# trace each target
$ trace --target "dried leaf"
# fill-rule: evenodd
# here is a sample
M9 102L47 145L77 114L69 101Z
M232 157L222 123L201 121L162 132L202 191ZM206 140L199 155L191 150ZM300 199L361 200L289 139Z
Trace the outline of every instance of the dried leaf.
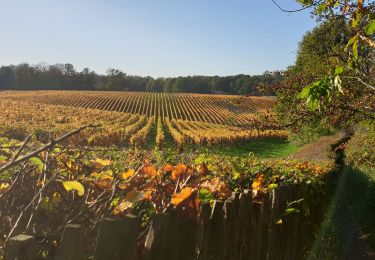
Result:
M189 187L186 187L182 189L180 193L177 193L173 194L171 201L171 204L176 206L180 204L191 196L193 192L193 188Z
M144 176L151 177L155 177L157 174L157 169L153 166L149 165L145 165L147 166L144 166L139 170L141 175Z

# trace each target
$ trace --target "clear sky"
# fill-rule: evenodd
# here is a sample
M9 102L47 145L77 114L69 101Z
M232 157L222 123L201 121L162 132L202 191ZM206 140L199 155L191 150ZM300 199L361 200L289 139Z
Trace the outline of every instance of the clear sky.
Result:
M267 70L284 69L294 61L298 43L306 31L312 29L315 23L311 18L308 11L290 14L283 13L269 0L33 0L0 0L0 64L5 65L26 62L33 64L44 62L51 64L60 63L72 63L78 70L87 67L99 73L104 73L109 67L121 69L128 74L159 77L193 75L214 75L259 74ZM299 7L294 0L277 0L282 7L291 9Z

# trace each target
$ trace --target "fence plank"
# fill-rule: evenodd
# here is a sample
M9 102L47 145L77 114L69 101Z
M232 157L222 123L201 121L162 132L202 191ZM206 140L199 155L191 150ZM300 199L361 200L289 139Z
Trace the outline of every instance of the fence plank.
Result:
M167 244L168 234L168 225L170 218L168 212L163 214L158 214L154 216L153 220L148 232L142 257L142 259L146 260L157 259L162 259L165 255L165 251L168 246Z
M213 207L209 223L207 243L207 248L205 251L205 259L210 260L219 260L223 259L224 255L224 215L223 202L216 200Z
M81 225L77 224L68 224L65 228L60 245L57 256L56 257L57 260L80 260L84 259L84 255L82 251L81 242Z
M262 214L261 221L261 252L260 259L264 260L267 259L268 255L268 243L269 235L271 224L271 198L270 194L268 194L263 198L262 199L262 206L261 210L262 210L261 216Z
M251 214L251 209L252 199L251 195L248 191L244 191L244 192L240 194L239 203L238 221L237 225L236 236L236 241L238 242L237 249L238 247L237 254L234 259L244 259L250 255L250 236L251 232L250 228Z
M137 240L140 230L140 221L138 217L132 215L128 215L123 219L119 219L107 218L103 219L100 225L98 238L96 250L95 255L95 259L100 260L134 260L136 255L137 247Z
M272 190L271 196L272 200L272 205L270 223L270 230L268 238L268 259L272 260L285 259L285 239L282 237L285 232L285 226L283 223L279 224L277 222L282 216L285 210L287 203L287 187L283 186L276 189Z
M9 240L6 244L5 251L5 260L32 260L36 259L36 247L34 237L32 236L22 234L11 238Z
M197 239L197 243L198 259L200 260L204 259L205 255L205 251L207 247L209 222L210 221L211 209L210 204L206 202L207 203L202 203L201 210L200 208L200 213L198 222Z
M225 216L224 221L225 228L224 233L225 242L224 253L224 259L226 260L230 260L235 259L236 245L237 244L235 240L236 225L237 219L238 218L236 210L235 201L231 199L230 200L226 200L224 207Z

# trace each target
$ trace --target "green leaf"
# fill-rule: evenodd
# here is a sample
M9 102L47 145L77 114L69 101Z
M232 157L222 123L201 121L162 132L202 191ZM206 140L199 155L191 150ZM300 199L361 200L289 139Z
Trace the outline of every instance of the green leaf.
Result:
M316 10L319 15L323 13L326 9L326 7L327 7L325 3L323 3L319 5L318 6L316 9Z
M300 210L299 210L295 208L287 208L285 211L285 215L288 215L296 213L300 213Z
M365 30L364 28L366 34L370 36L375 33L375 19L371 20L367 26L365 28Z
M2 155L0 155L0 162L4 161L8 159L6 156Z
M31 157L29 160L31 163L37 166L39 171L42 172L44 167L44 162L38 157Z
M355 43L356 42L358 42L358 35L356 35L352 37L348 42L345 48L345 51L347 51L349 47Z
M85 192L85 188L84 187L80 182L76 181L63 181L62 183L66 191L76 190L78 195L79 196L83 196Z
M338 66L340 67L336 67L335 70L335 74L338 75L342 74L344 71L344 67L342 66Z
M353 43L352 47L353 55L356 60L358 59L358 39Z

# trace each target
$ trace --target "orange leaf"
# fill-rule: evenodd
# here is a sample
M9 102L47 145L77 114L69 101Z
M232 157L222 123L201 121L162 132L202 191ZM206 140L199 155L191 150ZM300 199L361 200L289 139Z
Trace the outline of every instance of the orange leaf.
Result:
M172 179L175 180L179 179L179 177L187 172L188 168L187 166L181 163L180 163L176 165L172 171Z
M154 166L150 165L145 165L147 166L143 166L140 170L140 174L144 176L151 177L155 177L157 174L157 170Z
M171 203L172 204L176 206L178 205L187 199L191 196L193 192L193 188L189 187L186 187L182 189L180 193L177 193L173 194L172 198Z
M174 168L171 164L167 164L163 166L163 171L168 172L173 170Z

